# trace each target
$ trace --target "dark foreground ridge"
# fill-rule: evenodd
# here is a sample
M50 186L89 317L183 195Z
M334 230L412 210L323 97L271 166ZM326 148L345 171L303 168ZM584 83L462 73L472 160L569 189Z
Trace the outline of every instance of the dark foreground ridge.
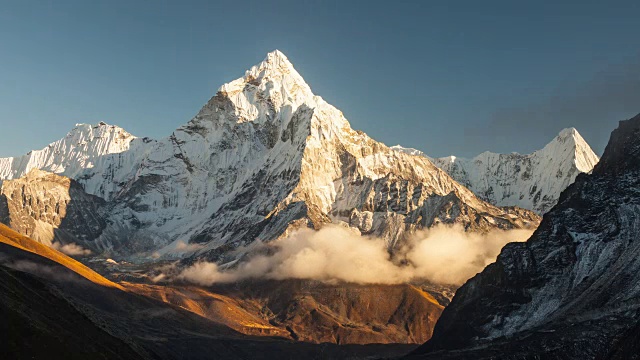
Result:
M617 359L638 358L640 339L640 167L640 115L622 122L612 135L601 160L590 175L582 174L562 194L557 205L545 215L539 228L526 243L511 243L504 247L496 262L490 265L460 288L436 325L432 339L410 354L410 358L461 359L465 358L540 359Z

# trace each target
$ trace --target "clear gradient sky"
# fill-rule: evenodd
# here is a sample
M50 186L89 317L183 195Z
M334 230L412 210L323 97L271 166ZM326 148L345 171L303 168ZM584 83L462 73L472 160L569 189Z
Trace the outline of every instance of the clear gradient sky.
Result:
M433 156L472 156L484 151L527 153L543 146L564 127L575 126L599 154L618 121L640 113L640 1L322 1L63 1L0 1L0 157L17 155L40 148L61 137L77 123L105 122L121 126L137 136L163 137L191 118L222 84L242 76L246 69L262 60L268 51L278 49L284 52L316 93L343 111L352 126L387 144L418 148Z

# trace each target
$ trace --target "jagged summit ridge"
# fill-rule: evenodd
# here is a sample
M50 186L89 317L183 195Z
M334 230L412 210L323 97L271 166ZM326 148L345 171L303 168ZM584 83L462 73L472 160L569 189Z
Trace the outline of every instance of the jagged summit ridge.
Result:
M78 124L63 138L50 144L41 150L34 150L23 156L6 158L0 158L0 180L18 178L27 174L30 170L35 168L72 177L76 176L85 169L96 166L102 156L109 154L120 153L128 150L131 143L136 137L119 127L101 122L95 125L87 124Z
M306 84L302 77L295 69L293 65L283 53L278 50L275 50L267 54L266 58L260 63L252 67L248 70L245 73L244 79L248 82L252 81L261 82L265 79L270 79L274 81L282 80L288 77L296 80L301 84L307 85Z
M298 107L305 103L312 107L321 99L316 99L310 88L282 52L275 50L267 55L265 60L247 70L244 77L235 80L220 87L217 93L228 98L235 106L239 118L238 122L259 120L260 106L266 106L274 112L285 107L294 112Z
M588 144L575 128L571 127L562 130L556 138L539 151L546 156L562 156L566 154L573 157L573 163L577 170L584 173L590 172L599 160L598 156L596 155Z

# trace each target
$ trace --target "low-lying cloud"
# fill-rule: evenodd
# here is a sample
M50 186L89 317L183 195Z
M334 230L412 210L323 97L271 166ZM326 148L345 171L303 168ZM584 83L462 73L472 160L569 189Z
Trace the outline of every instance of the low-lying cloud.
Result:
M531 230L492 231L486 234L467 233L459 226L440 225L429 230L420 232L407 242L405 247L396 251L393 256L387 251L387 245L383 239L362 236L347 228L339 226L328 226L318 231L306 229L300 230L288 237L266 244L254 244L248 259L229 269L221 269L216 263L200 262L184 270L178 275L179 279L207 286L217 283L226 283L250 278L287 279L291 278L362 283L396 284L416 280L427 280L435 283L460 285L495 260L501 249L507 242L524 241L532 234Z
M38 276L39 277L50 279L57 281L70 282L74 282L78 281L78 275L69 271L60 271L59 267L39 263L28 260L20 259L16 260L10 257L4 256L0 253L0 264L8 267L12 269Z
M83 247L74 243L62 244L58 242L53 242L50 247L67 255L72 256L85 256L91 254L91 250L83 248Z
M176 244L174 249L175 251L184 253L187 252L193 252L201 249L205 246L202 244L189 244L182 240L179 240Z

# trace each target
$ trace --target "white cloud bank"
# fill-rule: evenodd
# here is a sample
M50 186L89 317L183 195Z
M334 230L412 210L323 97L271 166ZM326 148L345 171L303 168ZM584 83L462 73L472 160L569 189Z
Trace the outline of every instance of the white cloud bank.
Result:
M526 230L493 231L487 234L465 233L461 227L440 225L427 231L419 232L410 240L405 248L401 249L391 258L384 240L362 236L344 227L338 226L328 226L318 231L306 229L295 232L291 236L266 244L253 245L254 249L271 248L267 255L259 251L232 269L221 270L217 264L206 262L197 263L181 272L177 278L205 286L217 283L227 283L249 278L285 279L291 278L327 281L342 281L358 283L370 283L393 284L422 279L437 283L460 285L495 260L501 249L507 242L526 241L534 231Z
M91 254L91 250L83 248L83 247L74 243L62 244L58 242L53 242L50 247L67 255L72 256L85 256Z

